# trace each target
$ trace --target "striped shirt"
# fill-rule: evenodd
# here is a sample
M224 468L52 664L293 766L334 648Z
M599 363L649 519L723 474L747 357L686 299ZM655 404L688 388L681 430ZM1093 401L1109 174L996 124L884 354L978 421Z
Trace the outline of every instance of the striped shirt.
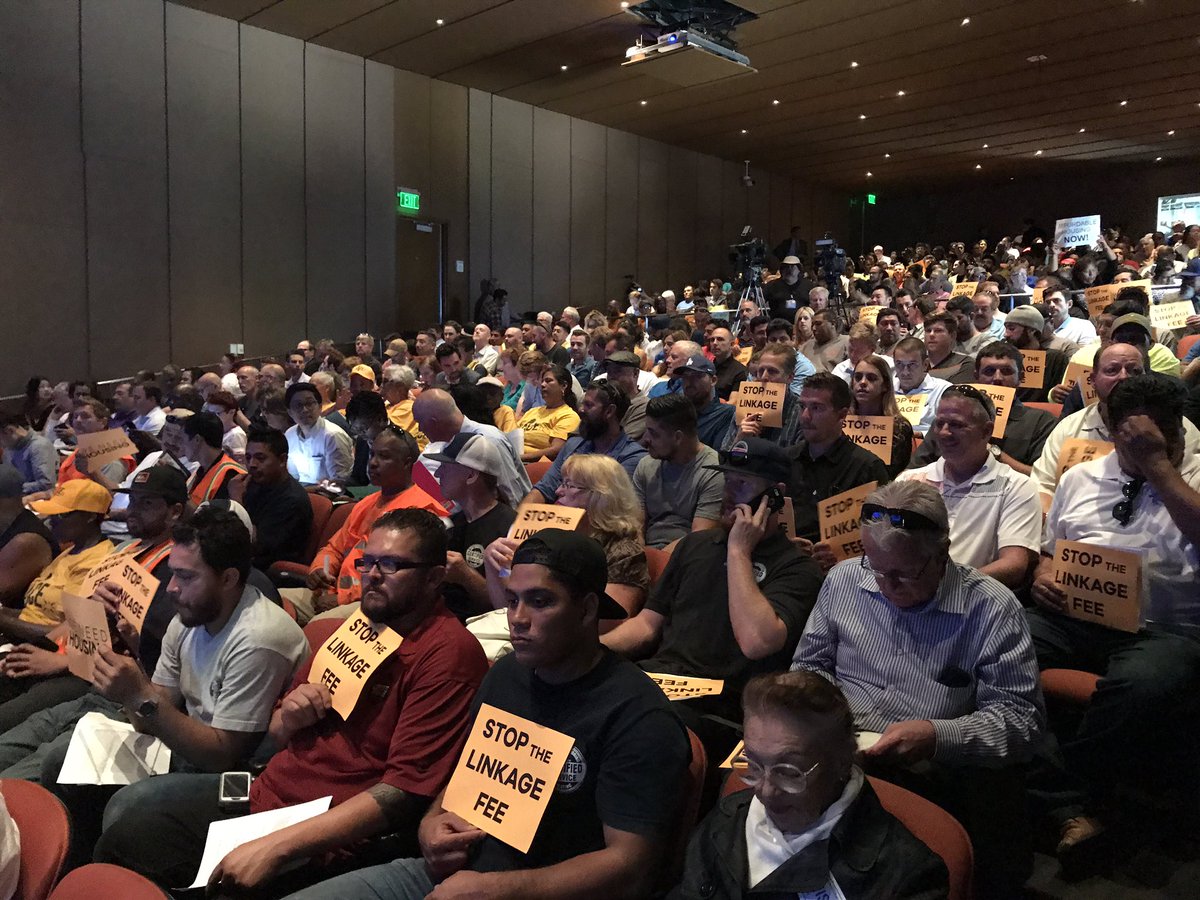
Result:
M814 670L838 684L846 696L860 730L883 732L890 723L911 720L931 720L936 734L935 761L1000 765L1029 760L1040 738L1045 718L1036 659L1025 617L1015 595L997 581L969 567L949 563L935 597L922 606L902 611L881 594L874 575L853 558L834 567L828 574L795 654L792 668Z

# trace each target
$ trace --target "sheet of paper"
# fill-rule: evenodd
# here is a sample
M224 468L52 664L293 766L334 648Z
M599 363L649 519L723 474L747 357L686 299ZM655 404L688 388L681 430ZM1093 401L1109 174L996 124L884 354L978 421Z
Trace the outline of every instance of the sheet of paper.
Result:
M172 751L156 737L138 733L131 724L111 719L99 712L91 712L84 715L76 725L58 779L60 784L115 785L129 785L150 776L168 773Z
M331 805L332 795L309 802L211 823L209 827L205 846L196 880L187 889L202 888L206 886L215 868L228 853L242 845L312 818L326 812Z
M87 459L89 471L97 471L112 461L136 454L137 448L122 429L108 429L98 432L77 435L77 458Z
M724 681L719 679L711 679L696 677L650 673L646 674L660 687L669 700L680 700L720 694L724 687Z
M517 510L517 514L508 534L509 538L522 541L544 529L554 528L572 531L577 529L587 510L550 504L528 503L520 506Z
M1074 217L1056 220L1055 229L1055 243L1066 250L1082 245L1093 245L1100 236L1100 224L1101 218L1099 214L1093 215Z

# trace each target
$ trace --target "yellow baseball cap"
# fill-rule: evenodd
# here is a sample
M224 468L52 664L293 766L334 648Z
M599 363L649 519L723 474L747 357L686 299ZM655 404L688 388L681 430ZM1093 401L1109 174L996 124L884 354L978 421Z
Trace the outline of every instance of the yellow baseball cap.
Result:
M105 515L109 510L112 497L108 490L94 481L84 478L77 478L58 485L49 499L30 503L30 508L36 513L43 516L59 515L75 511L82 511Z
M375 383L375 377L374 372L371 367L365 364L360 364L353 367L350 374L353 376L357 375L369 381L374 387Z

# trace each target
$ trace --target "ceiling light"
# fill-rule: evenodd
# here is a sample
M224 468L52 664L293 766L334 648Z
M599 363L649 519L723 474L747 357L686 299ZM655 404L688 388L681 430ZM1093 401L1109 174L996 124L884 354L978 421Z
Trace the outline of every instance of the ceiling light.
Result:
M976 164L975 169L979 170L980 169L982 168L981 164Z
M860 120L864 120L868 117L864 114L860 114L859 117Z
M873 173L869 171L866 173L866 177L872 177L873 175Z
M646 106L648 102L647 100L641 100L640 103L641 106Z
M748 130L746 129L742 129L740 133L744 135L748 134Z
M561 71L566 71L568 70L568 66L566 65L561 65L560 68Z
M1048 60L1046 56L1042 54L1030 55L1032 56L1027 57L1027 62L1032 63L1036 63Z
M622 0L621 4L620 2L620 7L623 9L627 9L630 5L630 3L626 0Z
M1043 152L1043 151L1039 149L1039 150L1036 151L1034 155L1037 156L1041 156Z
M857 61L851 61L850 66L850 68L857 68L859 65Z
M445 23L444 19L438 18L435 23L437 26L441 26L445 24Z
M1157 162L1162 160L1162 157L1160 156L1155 158L1155 162Z
M1126 106L1128 101L1127 100L1123 100L1118 104L1122 107Z
M777 99L776 99L772 101L772 105L774 106L778 106L781 102Z
M986 143L982 145L982 149L987 149L989 148L989 144Z
M890 159L890 153L885 153L884 156L885 159Z
M1168 136L1172 136L1175 134L1175 130L1170 130L1167 132Z
M1079 133L1085 133L1086 129L1087 128L1080 128L1079 131Z
M960 27L966 27L970 22L970 17L964 17L960 23Z
M901 97L905 96L906 92L903 90L899 90L897 94L897 96Z

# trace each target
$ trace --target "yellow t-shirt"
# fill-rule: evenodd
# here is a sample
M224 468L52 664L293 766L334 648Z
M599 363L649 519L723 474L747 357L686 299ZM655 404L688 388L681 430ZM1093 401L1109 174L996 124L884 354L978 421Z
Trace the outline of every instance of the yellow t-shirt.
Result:
M77 593L90 571L114 549L114 544L106 539L79 553L63 551L30 583L25 596L25 605L19 616L21 621L37 625L54 626L64 621L62 602L63 592Z
M428 438L419 429L413 416L412 410L414 399L410 398L400 401L388 407L388 417L391 422L411 434L418 443L419 448L423 451L428 443Z
M503 404L493 412L493 418L495 426L501 431L507 433L516 429L517 425L516 421L515 412L511 407Z
M1162 374L1175 377L1181 377L1181 364L1179 359L1161 343L1154 342L1150 348L1149 355L1152 371ZM1099 347L1095 342L1080 349L1068 362L1091 367L1094 363L1095 355ZM1064 371L1063 383L1067 382Z
M580 421L578 414L564 403L553 409L542 406L531 409L523 415L518 425L525 432L524 445L527 450L545 450L553 439L565 439L578 428Z

